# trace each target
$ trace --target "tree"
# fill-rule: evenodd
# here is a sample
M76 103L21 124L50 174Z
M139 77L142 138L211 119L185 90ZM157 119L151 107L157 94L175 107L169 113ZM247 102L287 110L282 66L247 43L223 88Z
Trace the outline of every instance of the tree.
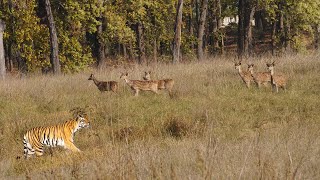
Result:
M105 19L101 13L98 18L98 20L100 23L97 28L96 36L95 40L97 41L98 47L97 54L97 58L98 68L101 69L105 67L106 63L105 48L105 44L103 38L103 31L105 31L104 24ZM103 0L99 0L99 4L101 8L102 7L104 6Z
M199 21L198 34L197 43L198 41L197 48L197 56L198 60L203 60L203 39L205 27L208 5L208 0L202 0L201 13Z
M239 0L238 5L238 15L239 19L238 26L238 41L237 45L238 49L238 55L241 59L242 56L249 56L250 52L249 51L253 49L252 44L252 29L251 22L253 19L254 11L255 13L256 2L248 0Z
M142 22L138 22L136 25L137 29L136 31L137 33L138 49L139 64L143 64L146 63L146 59L145 44L144 35L145 37L145 30L143 25Z
M6 74L5 59L5 54L3 42L3 33L5 29L5 24L3 20L1 18L0 21L0 78L3 79L4 79Z
M61 72L61 70L59 58L59 53L58 42L57 33L51 8L50 0L45 0L46 11L47 13L48 23L50 34L50 46L51 44L50 50L51 48L50 60L54 74L60 74Z
M175 30L175 33L173 45L173 63L178 63L180 61L181 51L180 53L181 37L182 19L183 1L184 0L178 0L178 2L176 12Z

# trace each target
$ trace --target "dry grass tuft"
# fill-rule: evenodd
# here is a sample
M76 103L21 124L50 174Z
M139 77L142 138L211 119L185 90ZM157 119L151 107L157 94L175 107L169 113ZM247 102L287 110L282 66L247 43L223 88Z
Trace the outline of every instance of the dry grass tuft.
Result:
M172 118L167 122L166 123L164 127L165 131L171 136L176 138L180 138L186 136L190 130L190 126L189 125L185 123L185 121L176 118Z
M129 139L133 138L135 131L134 127L130 126L131 127L126 127L122 128L115 132L115 137L121 141L125 140L127 143L129 140Z

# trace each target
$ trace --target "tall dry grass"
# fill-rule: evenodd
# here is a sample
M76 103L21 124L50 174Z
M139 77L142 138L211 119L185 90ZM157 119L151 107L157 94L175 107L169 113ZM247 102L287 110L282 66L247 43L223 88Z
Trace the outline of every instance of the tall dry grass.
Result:
M298 55L279 59L275 72L284 73L290 78L287 92L271 93L271 87L259 89L255 87L247 89L234 69L232 61L226 58L208 60L204 62L172 65L137 66L125 69L108 69L94 73L99 80L116 80L120 82L120 91L117 95L111 92L101 93L93 83L87 80L91 71L78 74L55 77L51 76L38 76L0 81L0 177L22 179L28 178L37 179L49 178L64 179L232 179L320 179L320 129L319 114L320 100L319 55L302 56ZM23 154L22 135L30 128L63 122L71 117L69 110L76 107L87 107L93 125L76 133L75 144L84 152L74 154L60 148L46 149L44 156L26 160L22 158ZM172 97L164 91L159 96L147 91L135 98L127 85L119 79L120 72L128 71L131 79L141 79L145 70L152 70L156 79L172 78L176 81ZM258 71L266 70L265 62L274 59L258 58L253 60Z

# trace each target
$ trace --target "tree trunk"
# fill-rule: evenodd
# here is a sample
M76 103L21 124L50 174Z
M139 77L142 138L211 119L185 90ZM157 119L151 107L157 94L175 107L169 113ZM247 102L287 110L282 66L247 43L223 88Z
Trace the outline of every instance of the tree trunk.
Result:
M238 15L239 19L238 26L238 41L237 45L238 51L238 58L241 58L244 53L244 29L245 31L244 24L244 18L245 12L244 14L245 8L245 0L239 0L238 7Z
M52 12L51 7L50 0L45 0L46 10L48 19L50 35L50 40L51 50L50 59L54 75L55 74L59 74L61 73L61 69L60 65L59 56L58 41L56 29Z
M102 69L105 68L106 64L106 58L105 54L106 50L105 45L102 34L103 32L103 19L101 16L99 19L100 24L101 23L97 28L96 37L98 49L97 47L97 61L98 69Z
M175 33L173 45L173 63L178 63L180 60L180 53L181 37L182 19L182 18L183 0L178 0L178 2L176 12L175 29Z
M105 45L102 38L103 28L102 23L102 19L100 19L101 25L98 26L97 30L96 34L97 33L98 46L98 50L97 54L98 53L97 57L98 65L98 69L103 69L106 65L105 49Z
M195 1L193 0L191 0L190 4L189 13L189 18L188 16L189 23L188 21L189 29L189 33L192 38L194 36L194 32L193 27L194 29L193 24L194 24L193 21L194 21L193 16L193 8ZM194 43L192 40L190 43L190 49L194 49Z
M255 19L255 25L256 29L260 30L258 31L262 31L264 30L263 21L262 10L257 11L255 12L255 16L254 21Z
M217 19L216 22L217 24L216 43L215 45L217 50L218 49L220 48L220 53L223 54L224 54L224 36L220 35L221 31L222 23L222 11L221 2L220 0L216 0L217 10L216 15ZM221 45L219 48L219 40Z
M273 57L276 53L276 29L277 25L276 21L274 21L272 26L271 39L272 53Z
M205 27L206 18L207 14L208 0L204 0L202 1L201 14L199 23L198 32L198 37L197 42L198 40L197 49L197 55L199 61L203 60L204 53L203 50L203 39Z
M291 31L291 27L289 17L286 17L285 30L285 42L284 47L285 45L285 50L290 52L291 50L291 43L290 43L292 38Z
M251 23L253 19L255 10L255 6L250 6L248 3L247 5L246 11L245 30L245 36L244 41L245 39L244 46L244 50L245 54L247 57L251 55L253 51L252 33L252 28Z
M244 56L248 56L250 55L249 50L252 50L252 29L251 22L253 18L255 10L255 4L252 2L248 0L239 0L238 11L239 20L238 27L238 55L241 59L243 55Z
M130 39L129 44L129 58L131 61L135 61L134 49L132 41Z
M284 23L284 15L282 11L282 6L280 3L279 5L280 12L279 17L279 26L278 33L280 36L280 53L282 54L284 52L285 42L285 38Z
M320 25L314 25L313 30L314 28L314 48L317 50L319 50L320 42Z
M157 39L152 40L154 41L153 44L153 62L157 62L157 55L158 57L157 52L157 46L158 48L157 43Z
M5 79L6 72L5 61L5 57L3 39L3 34L5 29L5 25L4 20L3 22L0 18L0 77L1 79Z
M6 50L7 63L7 67L8 71L12 71L13 69L13 57L12 52L13 42L13 38L11 35L8 40L8 42ZM12 25L8 27L8 33L13 35L14 33L14 25L13 27ZM10 12L12 12L12 9L13 5L11 0L9 0L8 3L8 7ZM14 18L12 14L10 14L9 23L14 24Z
M144 31L143 24L140 22L138 22L137 25L137 32L138 48L139 62L137 63L142 64L144 64L146 60L145 53L145 48L144 35Z
M124 44L122 44L123 56L127 61L128 57L127 46Z

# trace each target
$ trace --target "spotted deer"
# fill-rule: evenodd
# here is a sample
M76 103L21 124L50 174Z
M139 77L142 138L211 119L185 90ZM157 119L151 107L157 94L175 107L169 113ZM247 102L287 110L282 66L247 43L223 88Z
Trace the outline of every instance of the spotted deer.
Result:
M247 88L250 88L250 85L253 80L253 78L250 72L246 71L242 71L241 65L241 61L239 62L235 62L235 69L238 70L239 75L245 84L246 84Z
M118 82L114 81L99 81L95 78L93 74L92 73L88 79L89 80L93 80L93 81L100 91L101 92L107 91L111 91L116 93L118 89Z
M278 89L281 88L285 91L286 91L287 78L283 75L279 74L275 74L274 70L275 62L271 63L267 63L266 66L267 64L267 69L268 69L271 75L270 81L271 81L272 88L273 90L275 89L278 94Z
M250 64L248 64L248 70L251 74L251 76L252 76L255 83L257 84L258 88L260 88L262 83L265 86L267 86L268 83L271 82L271 77L270 72L254 72L254 64L252 63Z
M172 92L172 89L174 84L174 80L172 79L164 79L160 80L155 80L153 81L157 81L158 85L158 90L162 90L164 89L168 90L169 94L173 93ZM143 77L144 80L151 80L151 71L147 71L149 72L145 72L145 75Z
M141 91L151 91L157 94L158 94L158 85L157 81L147 80L148 81L142 80L129 80L128 77L128 73L121 73L120 79L123 79L130 88L135 92L135 96L138 96L140 90Z

